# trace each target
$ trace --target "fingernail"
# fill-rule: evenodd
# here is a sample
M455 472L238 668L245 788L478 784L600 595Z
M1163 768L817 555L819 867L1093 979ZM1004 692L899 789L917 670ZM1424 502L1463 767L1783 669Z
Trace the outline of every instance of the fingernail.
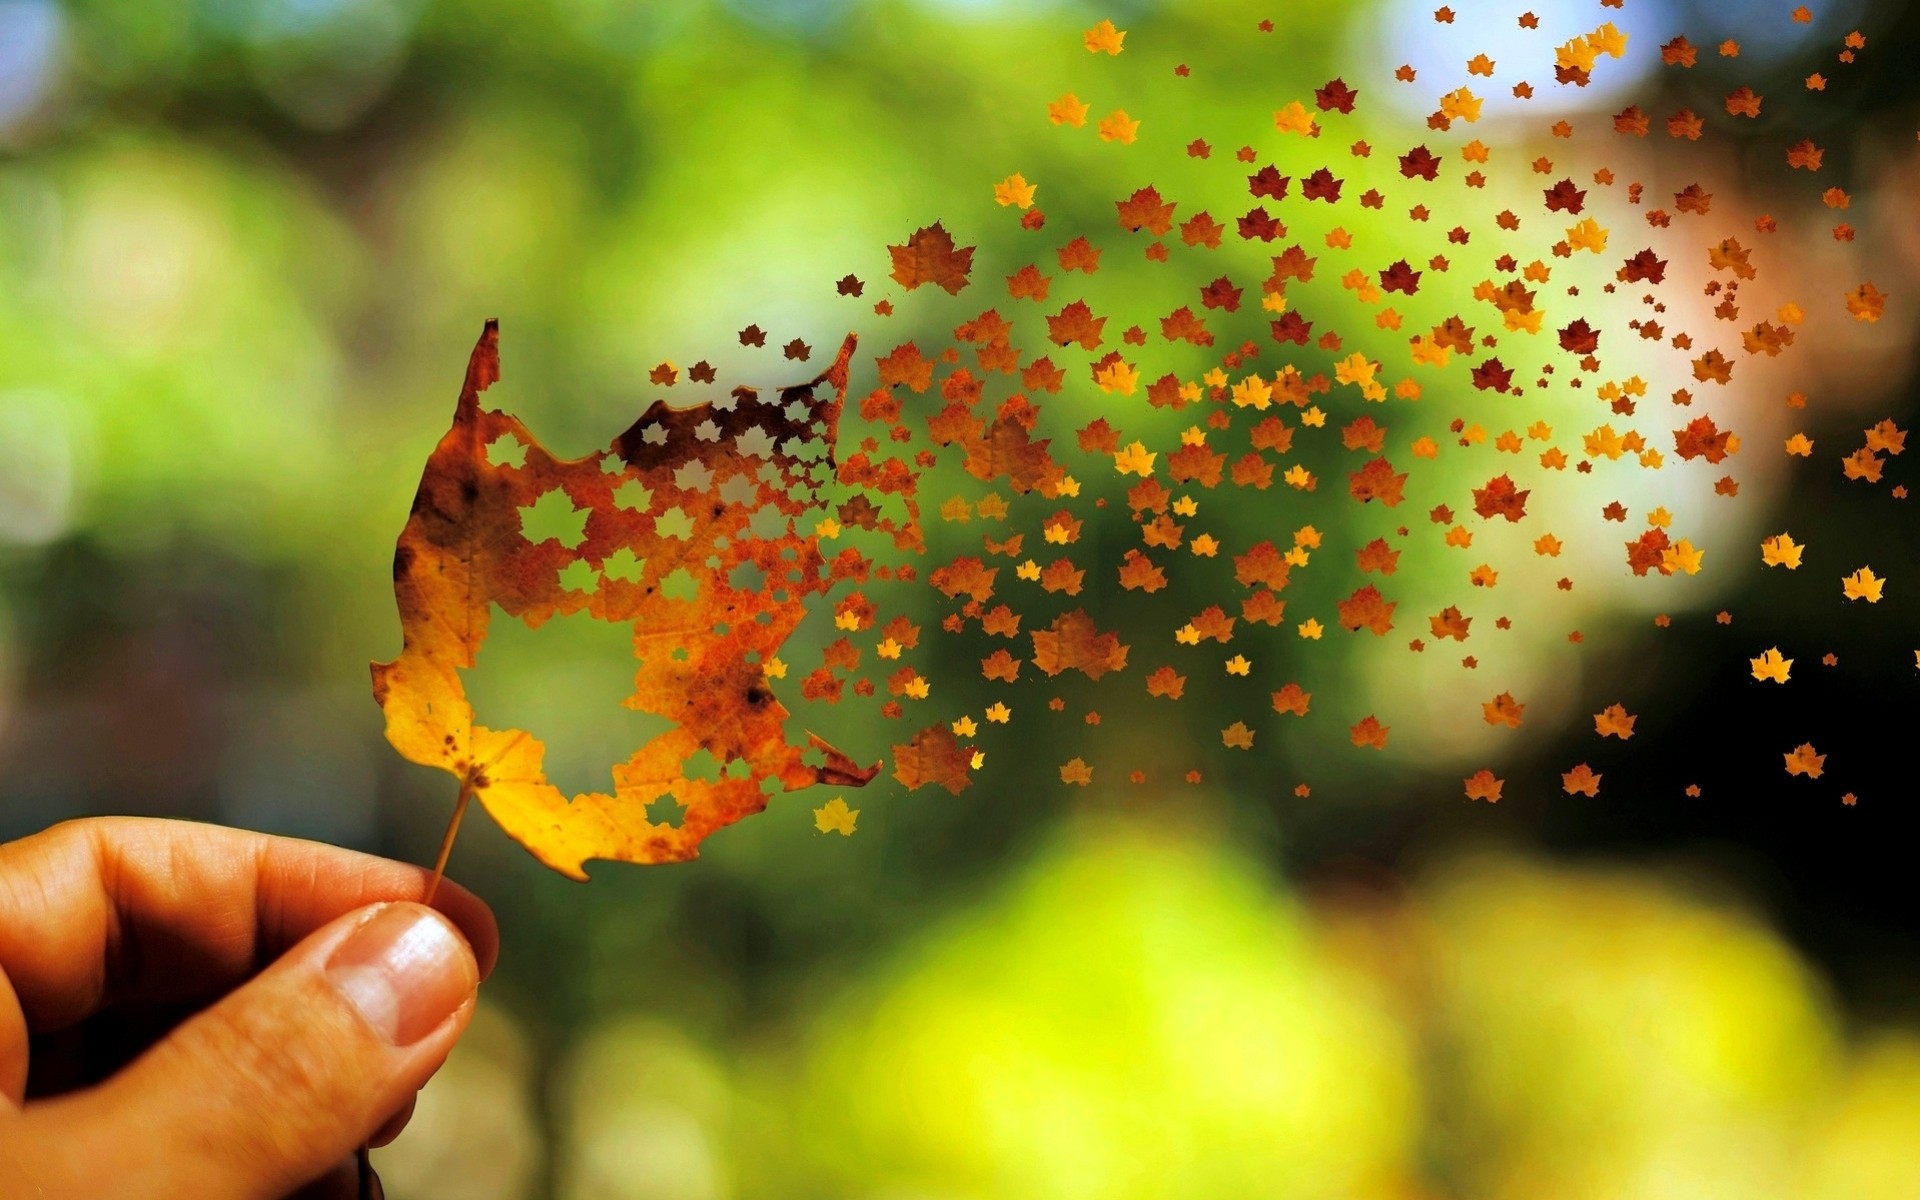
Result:
M460 936L442 916L417 904L393 904L384 908L358 928L336 950L326 969L329 980L385 1041L397 1047L410 1045L434 1030L470 996L478 981L471 953Z

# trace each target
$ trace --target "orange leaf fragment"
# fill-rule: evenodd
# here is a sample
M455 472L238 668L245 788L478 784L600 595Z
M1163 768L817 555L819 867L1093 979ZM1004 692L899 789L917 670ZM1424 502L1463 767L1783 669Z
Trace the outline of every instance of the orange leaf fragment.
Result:
M918 229L903 246L887 246L893 262L891 278L910 291L929 283L936 284L951 294L956 294L968 284L974 247L957 247L941 222L936 221L933 225Z
M1079 671L1096 681L1105 673L1124 669L1130 647L1120 643L1116 634L1099 632L1084 610L1074 610L1055 619L1047 629L1031 631L1034 648L1033 663L1050 677L1071 669Z
M907 744L892 746L895 764L893 777L910 791L931 784L937 784L957 795L972 783L969 775L972 753L961 746L949 725L937 723L919 731Z
M1349 729L1349 737L1355 747L1370 747L1376 749L1384 749L1391 728L1380 723L1375 716L1369 714Z
M1563 790L1567 795L1581 794L1591 797L1596 796L1603 776L1592 771L1587 763L1582 762L1566 772L1562 773Z
M1615 703L1594 716L1596 734L1603 736L1614 736L1624 741L1631 737L1637 716L1628 713L1621 704Z
M1786 772L1791 776L1804 776L1817 779L1822 775L1824 762L1826 755L1817 753L1811 743L1803 743L1793 750L1784 754Z

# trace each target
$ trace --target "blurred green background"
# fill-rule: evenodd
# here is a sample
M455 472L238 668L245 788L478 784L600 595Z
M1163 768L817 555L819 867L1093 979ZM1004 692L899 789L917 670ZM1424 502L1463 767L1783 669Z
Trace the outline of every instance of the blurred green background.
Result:
M1013 170L1037 182L1052 231L1110 231L1112 199L1186 171L1185 140L1259 138L1272 109L1340 74L1363 91L1353 128L1384 152L1426 139L1424 102L1390 98L1393 65L1452 75L1478 46L1513 63L1610 18L1632 33L1634 55L1587 91L1552 90L1523 119L1496 95L1477 134L1514 163L1550 150L1543 117L1709 106L1744 82L1798 115L1688 153L1652 141L1627 151L1640 171L1704 171L1726 207L1791 210L1773 145L1789 127L1813 134L1854 201L1855 244L1802 236L1766 286L1826 303L1869 274L1897 299L1874 328L1818 316L1792 374L1752 370L1723 404L1753 446L1737 511L1668 480L1540 499L1586 515L1626 487L1637 508L1671 502L1710 570L1658 592L1624 577L1606 536L1577 597L1486 661L1540 704L1498 750L1504 802L1466 805L1459 780L1496 752L1457 731L1456 667L1333 637L1311 686L1322 722L1277 730L1195 786L1055 785L1098 698L1104 750L1213 764L1238 700L1197 685L1176 716L1084 689L1060 724L1016 723L963 797L873 786L852 839L817 835L808 811L829 793L786 796L676 868L600 868L583 888L544 871L482 819L468 822L451 869L501 914L506 948L479 1022L380 1164L393 1197L887 1197L1849 1197L1920 1196L1920 937L1895 749L1914 708L1916 523L1820 467L1793 474L1764 454L1799 427L1833 448L1879 418L1912 418L1911 321L1898 304L1920 252L1910 227L1920 31L1898 0L1825 3L1801 26L1777 3L1552 4L1523 50L1506 6L1463 4L1452 28L1415 3L1077 5L987 0L185 0L177 4L0 0L0 837L103 811L196 817L431 860L452 787L386 748L365 667L399 646L388 573L392 544L482 318L502 318L506 379L491 395L565 455L599 447L649 400L648 368L708 357L727 378L781 384L800 372L733 339L748 322L828 348L853 327L873 354L910 335L933 347L1038 252L988 190ZM502 626L469 683L489 721L550 730L559 782L587 788L634 744L624 632L567 620L537 635ZM877 323L888 244L938 217L979 249L978 287ZM1895 601L1842 621L1832 578L1762 579L1751 544L1787 515L1799 538L1893 576ZM1142 143L1122 150L1047 125L1043 105L1067 89L1143 119ZM1237 533L1281 539L1311 518L1344 557L1372 514L1329 502L1304 519L1248 506L1223 518ZM1812 736L1864 801L1787 788L1776 753ZM1737 33L1746 52L1679 81L1649 65L1650 48L1682 30L1703 46ZM1411 615L1449 603L1459 560L1414 552L1395 581ZM1744 685L1744 658L1775 642L1804 655L1791 706ZM1580 715L1618 699L1651 716L1631 749L1603 762ZM1163 286L1129 243L1084 288L1110 306ZM1430 252L1434 229L1334 213L1389 258ZM1343 728L1366 710L1396 714L1393 753L1352 752ZM1106 16L1132 32L1121 60L1089 60L1078 31ZM928 675L969 699L970 647L932 647ZM1608 777L1596 800L1559 795L1557 772L1585 758ZM931 528L931 565L978 545L979 526ZM1078 373L1057 401L1064 434L1096 412ZM1288 595L1331 626L1335 574ZM835 737L871 760L885 741L848 711ZM1104 572L1132 535L1121 526L1082 544ZM1863 61L1841 73L1832 53L1848 28L1870 34ZM1599 420L1564 397L1539 402L1569 432ZM1442 434L1449 411L1431 404L1393 430ZM1262 248L1227 246L1222 264L1257 280ZM1150 614L1153 629L1219 598L1185 596ZM869 282L863 301L835 297L830 281L851 271ZM1817 106L1794 97L1810 70L1834 77ZM1817 401L1802 419L1778 403L1796 385ZM1117 421L1165 437L1186 419ZM808 666L825 624L786 657ZM912 601L937 642L931 591ZM1826 648L1842 669L1806 679ZM1572 626L1604 650L1569 651Z

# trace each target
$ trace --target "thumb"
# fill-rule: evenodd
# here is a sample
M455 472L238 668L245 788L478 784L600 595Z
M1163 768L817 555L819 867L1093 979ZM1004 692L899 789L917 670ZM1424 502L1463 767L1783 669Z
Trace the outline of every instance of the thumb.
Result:
M27 1110L26 1118L49 1122L42 1136L29 1139L66 1160L53 1166L52 1179L82 1183L75 1195L266 1198L282 1196L339 1163L436 1071L471 1016L479 975L472 949L445 917L418 904L394 903L360 909L315 932L247 984L175 1030L121 1073L91 1092ZM113 1179L93 1179L105 1165ZM46 1195L66 1196L56 1183Z

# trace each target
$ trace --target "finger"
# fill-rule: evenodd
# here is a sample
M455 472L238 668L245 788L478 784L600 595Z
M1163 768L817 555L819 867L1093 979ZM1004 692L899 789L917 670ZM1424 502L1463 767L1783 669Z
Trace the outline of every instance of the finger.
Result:
M320 1177L310 1182L287 1197L286 1200L361 1200L362 1190L360 1177L361 1171L357 1158L349 1157L328 1170Z
M368 1145L374 1148L380 1148L388 1145L404 1131L414 1112L417 1100L416 1096L409 1098L399 1110L386 1118L368 1139Z
M27 1107L21 1116L30 1179L48 1195L132 1195L187 1199L214 1196L274 1200L310 1182L348 1156L434 1072L470 1018L478 981L478 967L465 940L444 916L415 904L391 904L356 913L325 927L247 984L170 1034L126 1070L92 1091Z
M16 1106L23 1101L29 1063L29 1032L24 1016L4 971L0 969L0 1101Z
M36 1032L68 1026L117 1001L203 1000L222 994L306 935L340 915L374 902L421 899L431 878L427 870L325 845L187 822L125 818L73 821L0 848L0 971L9 977L28 1026ZM435 904L464 931L485 975L497 954L497 930L488 907L469 892L448 881L436 893Z

